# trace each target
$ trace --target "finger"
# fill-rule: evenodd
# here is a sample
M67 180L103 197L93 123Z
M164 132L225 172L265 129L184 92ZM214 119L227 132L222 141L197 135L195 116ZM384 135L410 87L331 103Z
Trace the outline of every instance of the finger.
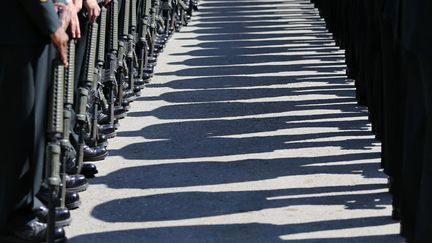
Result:
M96 8L94 14L95 16L95 20L99 17L100 13L100 8L98 8L100 7Z
M98 15L97 10L98 9L94 9L92 15L92 22L95 22L97 18Z
M79 25L78 23L77 30L77 37L75 38L81 38L81 34Z
M66 7L66 5L65 4L60 2L56 2L55 4L54 2L54 6L58 8L62 8L65 9Z
M89 20L92 24L94 22L95 18L94 17L94 13L92 9L89 14Z
M68 42L66 41L63 45L63 50L64 62L65 66L68 66L67 49L68 51Z
M77 26L76 19L75 19L71 21L71 33L73 38L76 38L77 36Z
M70 28L71 32L70 30L72 38L76 38L76 27L72 22Z
M67 56L67 52L65 48L62 48L61 52L60 50L60 59L64 66L65 64L66 68L68 65Z

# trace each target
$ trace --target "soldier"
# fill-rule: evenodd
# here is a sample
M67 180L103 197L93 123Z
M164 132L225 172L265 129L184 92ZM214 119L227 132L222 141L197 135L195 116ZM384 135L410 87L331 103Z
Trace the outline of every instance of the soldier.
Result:
M404 155L402 175L403 189L403 198L401 211L402 219L402 234L406 237L408 242L430 242L430 233L432 229L432 222L431 218L432 212L432 166L432 95L432 74L431 70L432 60L432 33L428 30L431 23L430 11L432 7L432 2L425 0L401 0L400 32L400 39L402 48L406 85L405 136Z
M61 61L66 65L66 51L68 38L66 31L72 15L64 4L56 4L62 11L61 18L58 17L53 1L49 0L4 1L0 10L0 25L3 33L0 37L0 97L7 119L2 119L1 126L6 128L3 135L8 141L1 146L0 150L3 160L0 166L0 220L1 242L42 242L46 240L47 225L38 221L32 211L33 207L36 203L36 194L41 184L44 159L46 114L46 103L49 84L48 66L50 41L57 47ZM55 234L56 240L65 240L65 235L62 228L57 228Z

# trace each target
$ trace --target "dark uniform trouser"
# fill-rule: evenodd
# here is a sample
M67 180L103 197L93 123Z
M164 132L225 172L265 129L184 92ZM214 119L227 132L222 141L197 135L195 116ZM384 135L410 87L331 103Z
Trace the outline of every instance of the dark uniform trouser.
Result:
M422 173L421 175L419 199L417 223L416 232L417 239L430 241L430 235L432 231L432 222L431 218L432 212L432 69L431 71L432 59L420 57L420 65L423 88L423 93L425 97L426 117L425 139L424 146L424 157L422 163Z
M400 55L399 46L396 40L394 30L394 25L391 19L387 18L383 18L381 24L382 25L381 32L382 65L383 69L382 75L383 89L383 127L382 150L382 163L385 173L392 178L391 190L393 195L393 206L400 208L401 188L401 175L403 152L403 137L404 123L405 97L403 79L401 75Z
M432 214L432 134L432 71L431 69L432 61L430 57L423 56L420 54L418 58L418 65L419 81L414 83L419 86L417 96L419 97L418 102L422 101L423 102L420 106L424 113L420 115L423 118L422 123L418 123L419 127L416 131L422 131L422 133L417 136L419 146L416 150L420 153L419 158L422 160L416 161L405 161L408 163L415 163L414 168L419 169L418 174L412 170L412 175L417 174L416 181L418 185L417 193L418 197L415 205L410 205L416 208L415 229L414 242L430 242L431 239L430 234L432 231L432 222L431 218Z
M431 218L432 208L432 128L432 73L431 69L432 61L427 58L405 52L405 68L407 71L407 95L405 127L405 152L402 172L403 188L402 215L403 228L409 242L430 242L430 232L432 232Z
M3 130L2 134L3 144L0 148L0 231L5 231L9 228L22 224L29 220L30 212L33 206L34 198L41 185L42 179L44 158L47 105L47 95L49 82L48 67L49 45L36 45L32 46L0 46L0 103L2 107L2 114L0 124Z

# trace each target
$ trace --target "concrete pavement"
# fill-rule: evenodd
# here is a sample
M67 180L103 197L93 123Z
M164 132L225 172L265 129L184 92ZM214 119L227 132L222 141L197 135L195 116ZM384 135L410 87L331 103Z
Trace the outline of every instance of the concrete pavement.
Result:
M200 0L200 8L189 25L174 35L159 58L155 76L139 98L133 103L127 117L121 120L117 136L109 142L109 158L96 163L100 172L86 191L80 194L83 204L79 209L72 211L73 223L66 230L71 243L102 242L196 243L201 242L260 243L291 242L404 242L398 235L399 224L391 219L391 199L386 186L387 181L379 166L380 145L371 134L366 109L356 104L353 82L345 77L344 53L336 47L314 7L305 0Z

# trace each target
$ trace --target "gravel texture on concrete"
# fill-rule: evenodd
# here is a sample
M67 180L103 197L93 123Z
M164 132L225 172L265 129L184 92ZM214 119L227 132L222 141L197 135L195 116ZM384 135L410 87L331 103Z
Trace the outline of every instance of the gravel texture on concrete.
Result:
M307 0L200 0L200 9L193 17L192 22L174 35L159 58L154 77L138 99L132 103L126 118L121 120L117 136L109 141L109 157L97 163L100 173L90 181L90 187L80 195L83 203L79 209L72 211L73 223L66 230L71 243L119 242L184 243L212 242L249 243L298 242L403 242L399 235L399 224L391 219L391 198L388 192L386 177L380 169L380 144L371 133L367 109L356 104L354 82L345 77L344 52L336 47L316 9Z

